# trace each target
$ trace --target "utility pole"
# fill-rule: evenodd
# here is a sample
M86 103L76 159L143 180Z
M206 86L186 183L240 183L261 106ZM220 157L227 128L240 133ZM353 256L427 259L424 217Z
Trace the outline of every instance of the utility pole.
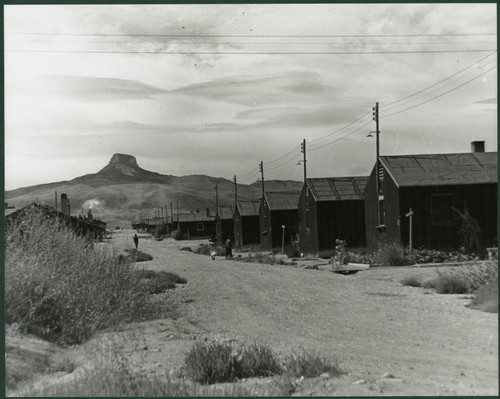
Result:
M237 183L236 174L234 177L235 193L235 207L236 209L237 201Z
M409 211L405 216L409 218L409 256L411 256L412 252L412 220L414 212L413 211L411 207L409 210Z
M380 164L379 160L380 152L380 143L379 136L380 132L379 125L379 104L380 103L376 102L375 107L372 108L373 112L373 119L376 124L376 166L375 164L376 170L376 180L377 202L378 224L380 226L384 224L384 221L382 215L381 201L383 200L380 173Z
M216 220L217 222L218 213L219 213L218 196L218 187L219 186L215 185L216 199Z
M176 200L177 212L177 229L180 230L179 221L179 209L178 200Z
M267 224L265 212L264 207L265 199L264 192L265 194L264 185L264 174L263 161L261 161L259 167L259 169L261 173L261 181L262 193L261 204L263 221L263 225L264 229L262 233L264 236L263 240L264 246L264 251L266 251L266 237L268 233L267 230Z
M261 173L261 178L262 196L262 201L264 198L264 173L263 162L261 161L259 166L259 170Z
M57 195L57 191L55 191L55 209L58 210L58 202Z
M301 145L301 153L303 153L303 161L302 159L304 171L304 201L306 216L306 229L310 228L309 227L308 219L309 211L309 189L307 184L307 180L306 163L307 162L306 155L306 141L304 138L303 141Z

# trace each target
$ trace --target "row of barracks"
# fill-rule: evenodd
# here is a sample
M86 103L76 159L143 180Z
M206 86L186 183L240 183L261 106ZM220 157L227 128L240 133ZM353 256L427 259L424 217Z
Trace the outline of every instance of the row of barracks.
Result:
M155 223L171 223L171 228L181 230L187 238L200 238L215 235L221 244L229 237L237 248L259 246L262 251L276 250L297 240L300 244L300 251L305 254L315 255L326 254L334 248L336 239L344 239L349 247L367 247L372 251L380 241L397 242L407 246L410 238L410 218L412 226L412 246L438 249L457 248L461 245L459 233L462 213L468 212L481 226L481 244L486 247L497 247L497 152L484 152L484 142L473 142L471 153L381 156L369 176L307 178L301 192L265 192L263 198L252 201L236 201L235 207L220 207L212 214L208 211L185 214L148 222Z

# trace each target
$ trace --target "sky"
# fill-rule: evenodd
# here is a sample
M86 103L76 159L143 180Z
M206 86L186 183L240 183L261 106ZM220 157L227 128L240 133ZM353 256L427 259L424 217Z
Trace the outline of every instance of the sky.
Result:
M265 179L302 180L304 176L301 143L306 141L307 177L368 176L375 162L376 152L375 126L371 109L379 102L380 155L470 152L470 141L486 141L486 151L497 151L497 104L496 3L423 4L209 5L4 5L5 190L66 180L97 171L106 166L115 152L133 155L143 169L176 176L200 174L233 179L246 185L260 179L259 165L262 161Z

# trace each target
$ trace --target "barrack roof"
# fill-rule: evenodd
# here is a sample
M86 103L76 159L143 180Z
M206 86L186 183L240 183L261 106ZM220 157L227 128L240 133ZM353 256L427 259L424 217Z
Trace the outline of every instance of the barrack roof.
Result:
M474 184L497 183L498 179L498 157L497 152L477 152L475 153L433 154L417 155L389 156L381 156L380 161L395 182L400 187L419 186L455 185Z
M300 191L293 191L291 192L265 192L264 195L267 203L271 211L280 210L298 210L298 204L300 196Z
M237 201L237 206L239 210L240 215L243 216L250 216L259 215L259 213L260 201Z
M356 176L354 177L334 177L312 178L307 179L308 186L312 195L316 201L332 201L355 200L363 200L365 188L368 180L368 176Z

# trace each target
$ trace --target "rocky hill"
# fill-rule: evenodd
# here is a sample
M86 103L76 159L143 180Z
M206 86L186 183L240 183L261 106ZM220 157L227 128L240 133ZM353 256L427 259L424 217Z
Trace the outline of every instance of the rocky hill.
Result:
M36 201L54 206L55 193L66 193L70 199L72 215L77 215L92 208L93 215L113 225L129 224L143 212L152 211L156 208L167 207L170 214L170 202L176 211L178 201L179 211L194 211L208 208L215 210L216 199L215 186L217 184L219 205L230 206L234 204L234 183L230 180L202 175L174 176L161 174L143 169L138 165L135 156L123 154L114 154L108 164L95 174L88 174L70 180L21 188L5 192L5 201L14 206L20 207ZM259 199L261 194L261 185L259 181L249 185L238 184L238 199ZM266 191L292 191L301 189L302 181L270 181L265 184Z

